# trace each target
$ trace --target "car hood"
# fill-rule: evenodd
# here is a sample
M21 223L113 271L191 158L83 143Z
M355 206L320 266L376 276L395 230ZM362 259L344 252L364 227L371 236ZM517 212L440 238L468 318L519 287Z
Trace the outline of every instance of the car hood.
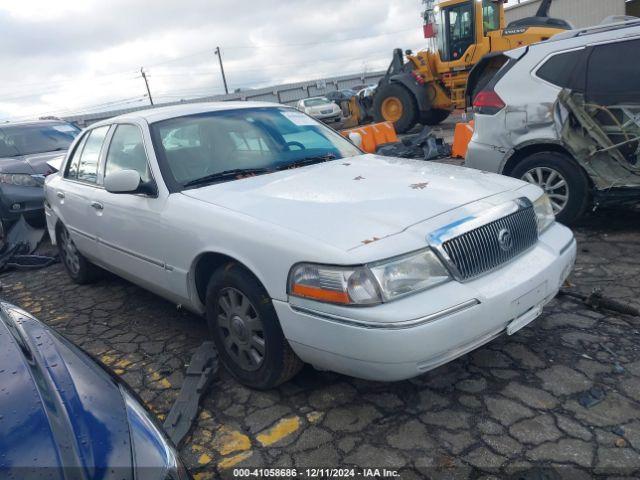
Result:
M65 156L67 152L59 151L11 157L0 158L0 173L16 173L35 174L48 175L56 171L46 162Z
M354 248L374 237L382 238L399 233L413 225L466 204L510 190L520 188L524 183L511 178L470 169L429 162L371 155L354 157L183 191L187 196L245 214L300 233L319 240L343 250Z
M0 307L0 447L0 471L14 473L18 479L27 468L47 467L47 479L65 478L59 466L84 466L88 478L117 478L127 478L131 473L131 446L126 412L123 399L117 383L82 352L29 315L13 306L3 303ZM126 467L113 470L112 467Z

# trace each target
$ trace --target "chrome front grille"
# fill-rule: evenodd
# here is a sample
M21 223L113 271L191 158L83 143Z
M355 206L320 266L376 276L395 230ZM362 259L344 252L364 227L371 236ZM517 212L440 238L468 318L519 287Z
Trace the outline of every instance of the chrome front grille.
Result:
M538 238L537 222L535 213L531 203L522 201L516 211L471 229L440 243L438 250L444 255L456 278L462 281L468 280L490 271L508 262L534 245Z

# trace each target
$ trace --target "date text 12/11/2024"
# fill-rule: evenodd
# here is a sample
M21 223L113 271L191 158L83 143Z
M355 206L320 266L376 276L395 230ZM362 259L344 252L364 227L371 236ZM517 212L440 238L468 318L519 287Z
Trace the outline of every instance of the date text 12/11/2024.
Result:
M242 468L233 470L233 478L294 478L298 477L303 478L334 478L338 479L357 478L398 478L400 475L397 470L382 468L276 468Z

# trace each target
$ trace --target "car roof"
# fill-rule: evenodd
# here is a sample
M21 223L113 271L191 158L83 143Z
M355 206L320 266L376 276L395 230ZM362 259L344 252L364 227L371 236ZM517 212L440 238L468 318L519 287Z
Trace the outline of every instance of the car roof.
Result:
M636 19L603 24L581 29L570 30L556 35L547 40L525 47L519 47L523 49L553 51L576 47L580 47L599 42L603 42L609 40L621 40L627 38L633 38L640 35L640 19ZM513 52L521 49L517 49L511 52Z
M0 123L0 128L10 126L39 126L54 125L67 124L69 123L63 120L58 120L48 119L46 120L39 120L17 121L12 121Z
M292 108L286 105L275 103L267 102L227 101L229 102L210 102L192 103L152 108L131 112L104 120L91 125L92 128L97 126L106 125L118 122L144 120L148 123L152 123L172 118L189 115L203 113L219 111L266 107L277 107Z

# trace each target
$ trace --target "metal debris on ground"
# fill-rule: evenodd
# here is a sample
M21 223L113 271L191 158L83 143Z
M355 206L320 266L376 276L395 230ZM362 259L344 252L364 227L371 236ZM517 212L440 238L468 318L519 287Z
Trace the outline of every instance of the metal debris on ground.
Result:
M598 387L594 387L589 390L585 392L578 398L578 402L585 408L590 408L600 403L605 399L606 393L602 388Z
M560 290L560 295L566 296L575 299L579 300L594 310L608 310L632 316L640 317L640 309L632 305L609 298L604 296L603 292L599 289L595 289L588 295L582 294L564 288Z
M450 156L451 150L450 146L444 142L443 138L437 138L431 127L425 126L421 132L415 135L405 136L401 141L380 146L376 151L378 155L431 160Z
M196 418L201 398L211 385L218 370L218 356L213 342L208 341L201 344L191 358L180 392L163 425L167 434L177 447L187 434Z
M44 236L46 230L33 227L27 223L23 216L21 217L11 228L6 236L4 244L0 250L0 271L12 268L19 269L33 269L46 267L58 261L57 257L33 255Z

